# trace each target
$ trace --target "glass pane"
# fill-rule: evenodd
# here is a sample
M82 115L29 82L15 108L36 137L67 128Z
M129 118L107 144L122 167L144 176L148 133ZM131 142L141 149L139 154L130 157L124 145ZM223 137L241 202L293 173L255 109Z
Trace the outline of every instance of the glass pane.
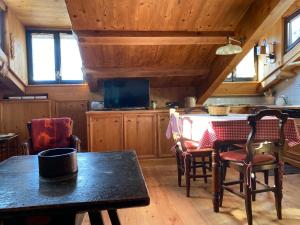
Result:
M235 74L237 78L253 78L256 76L254 52L254 48L253 47L250 51L242 60L237 66L236 69Z
M288 24L288 45L290 45L294 43L300 36L300 15L297 16L291 20Z
M82 62L77 42L73 36L73 35L69 34L65 34L61 33L60 35L61 53L61 74L62 80L83 80L83 76L81 68L82 68Z
M32 37L32 51L33 73L33 80L36 81L54 81L55 79L55 66L54 45L54 35L52 34L35 34L33 33L31 37Z

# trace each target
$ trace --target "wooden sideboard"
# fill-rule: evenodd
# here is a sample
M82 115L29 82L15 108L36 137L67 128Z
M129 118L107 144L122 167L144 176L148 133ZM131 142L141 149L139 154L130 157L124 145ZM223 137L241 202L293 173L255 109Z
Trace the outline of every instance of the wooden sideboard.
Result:
M103 151L110 151L122 149L134 149L140 158L170 157L172 153L170 150L173 144L173 140L168 140L165 135L169 119L169 110L137 110L135 111L90 111L86 113L87 117L88 143L88 150L96 152Z
M144 158L152 158L161 156L157 150L158 138L158 133L164 132L162 130L158 130L158 126L157 119L158 115L157 111L143 110L139 111L111 111L97 112L91 111L86 113L87 117L88 143L88 151L110 151L124 149L135 149L139 157ZM169 154L164 154L164 156L170 156L170 151ZM169 113L165 113L167 117ZM164 134L160 134L161 137Z

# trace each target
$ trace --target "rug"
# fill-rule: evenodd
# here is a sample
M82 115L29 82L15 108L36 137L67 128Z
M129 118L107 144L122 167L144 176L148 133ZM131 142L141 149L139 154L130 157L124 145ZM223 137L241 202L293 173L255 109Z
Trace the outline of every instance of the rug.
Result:
M287 163L285 163L284 166L284 175L299 174L300 174L300 168L294 166ZM269 173L270 176L273 176L274 175L274 171L272 170L270 170Z

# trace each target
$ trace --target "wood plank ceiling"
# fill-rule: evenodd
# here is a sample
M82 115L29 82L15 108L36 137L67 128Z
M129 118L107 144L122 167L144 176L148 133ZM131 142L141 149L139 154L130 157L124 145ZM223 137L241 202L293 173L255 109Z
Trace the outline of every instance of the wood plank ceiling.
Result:
M64 0L8 0L4 0L7 6L15 12L17 16L24 25L28 27L49 28L59 28L66 29L64 28L71 29L71 23Z
M225 43L227 36L233 36L235 28L251 4L253 0L163 0L159 1L151 0L84 0L72 1L66 0L68 10L74 31L78 37L87 78L93 88L97 79L113 77L146 77L150 79L151 86L155 87L166 86L198 86L204 82L210 71L210 66L215 58L215 49Z
M6 4L13 10L24 25L28 27L59 28L69 28L71 19L72 28L77 36L81 52L85 74L91 90L96 90L103 79L119 77L142 77L149 78L152 87L184 86L199 86L199 103L203 102L218 86L243 57L255 44L266 29L276 22L295 0L173 0L64 0L52 0L46 1L32 0L28 1L20 0L5 0ZM226 42L227 36L244 37L243 53L232 57L215 55L215 50Z
M279 19L284 12L295 1L291 0L270 0L266 1L256 0L165 0L158 1L150 0L83 0L74 1L65 0L74 32L77 34L83 60L84 68L89 85L92 90L97 89L98 81L106 78L117 77L148 77L152 87L185 86L199 86L198 102L202 104L220 84L248 51L255 45L265 30ZM216 56L215 51L221 45L225 44L228 36L244 37L244 52L238 56Z

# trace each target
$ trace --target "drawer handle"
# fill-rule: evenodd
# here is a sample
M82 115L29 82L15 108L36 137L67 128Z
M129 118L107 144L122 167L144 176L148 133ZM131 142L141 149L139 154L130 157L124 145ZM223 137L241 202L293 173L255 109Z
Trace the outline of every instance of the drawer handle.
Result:
M116 120L114 122L116 123L120 121Z
M131 122L131 120L127 120L127 122Z

